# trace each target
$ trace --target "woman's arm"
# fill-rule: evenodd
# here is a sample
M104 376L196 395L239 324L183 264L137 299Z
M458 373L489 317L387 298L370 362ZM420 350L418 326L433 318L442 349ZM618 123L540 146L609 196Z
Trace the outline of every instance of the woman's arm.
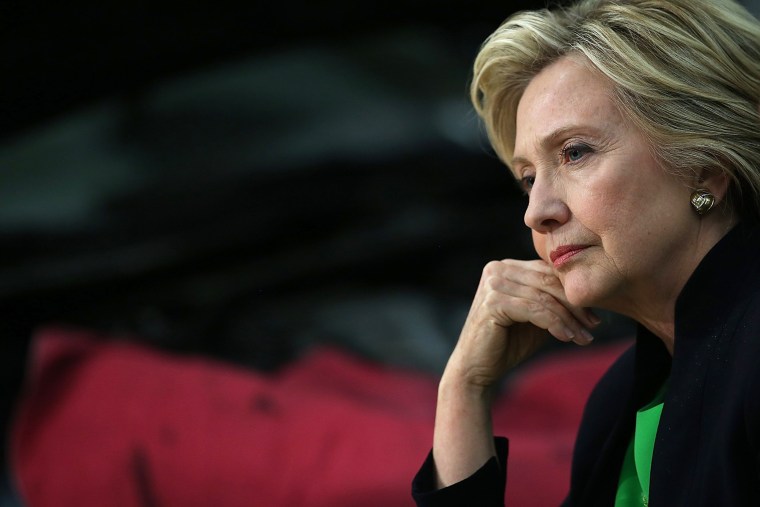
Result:
M441 488L460 481L470 476L495 454L491 418L491 403L498 381L507 371L535 352L543 342L548 333L563 341L573 341L584 346L593 340L587 329L598 325L598 319L588 310L574 307L567 302L561 283L547 263L541 260L531 261L504 260L491 262L485 268L460 337L444 371L439 387L433 447L437 487Z

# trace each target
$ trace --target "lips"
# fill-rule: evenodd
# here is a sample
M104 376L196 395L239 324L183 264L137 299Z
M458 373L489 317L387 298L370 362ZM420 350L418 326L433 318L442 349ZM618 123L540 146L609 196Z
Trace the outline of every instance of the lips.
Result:
M550 258L555 267L557 268L569 261L573 256L587 248L587 246L581 245L563 245L554 250L550 254Z

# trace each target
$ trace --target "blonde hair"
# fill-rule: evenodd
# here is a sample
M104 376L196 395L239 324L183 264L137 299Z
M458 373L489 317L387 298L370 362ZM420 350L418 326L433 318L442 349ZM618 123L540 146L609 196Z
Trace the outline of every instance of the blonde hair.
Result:
M581 54L613 83L614 99L621 110L644 134L655 154L664 166L682 176L697 174L704 169L722 171L728 175L735 209L744 217L760 218L760 23L740 5L730 0L582 0L569 7L520 12L507 19L483 44L474 64L471 97L476 110L484 121L490 141L499 157L508 165L513 155L517 105L529 81L547 65L568 54Z

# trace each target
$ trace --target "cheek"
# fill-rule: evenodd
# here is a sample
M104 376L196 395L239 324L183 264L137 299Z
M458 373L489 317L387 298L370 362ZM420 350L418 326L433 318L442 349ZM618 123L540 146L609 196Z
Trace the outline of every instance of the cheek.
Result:
M547 262L549 262L548 252L546 252L546 236L535 231L532 231L532 237L534 248L540 258Z

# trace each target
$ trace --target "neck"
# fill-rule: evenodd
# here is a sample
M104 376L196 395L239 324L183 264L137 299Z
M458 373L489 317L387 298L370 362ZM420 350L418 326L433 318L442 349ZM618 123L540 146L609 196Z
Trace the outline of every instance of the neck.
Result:
M685 282L682 283L675 294L667 298L661 298L658 302L650 299L645 306L637 306L625 305L624 308L611 309L632 319L646 328L661 340L671 356L673 355L675 336L675 304L677 297Z
M702 228L690 248L686 248L687 255L683 256L671 270L662 270L672 274L667 277L658 277L655 284L650 283L645 287L631 291L623 298L623 302L616 305L610 305L609 309L630 317L661 339L669 353L673 356L675 337L675 310L676 302L687 282L706 255L735 224L732 219L729 223L723 223L721 227Z

